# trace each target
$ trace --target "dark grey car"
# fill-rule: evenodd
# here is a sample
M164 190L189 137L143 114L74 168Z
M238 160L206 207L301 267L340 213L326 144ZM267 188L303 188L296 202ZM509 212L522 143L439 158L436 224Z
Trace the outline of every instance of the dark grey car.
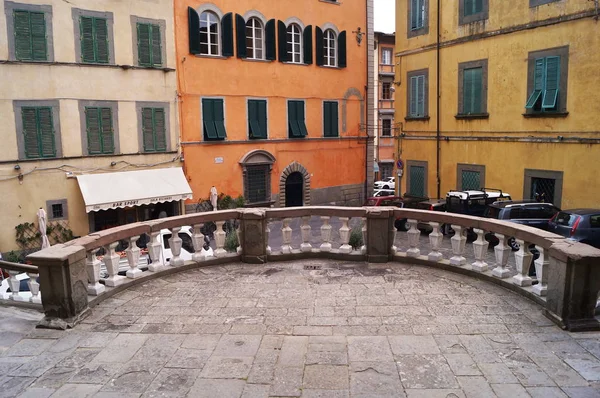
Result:
M600 209L573 209L560 211L549 223L549 231L568 238L600 248Z

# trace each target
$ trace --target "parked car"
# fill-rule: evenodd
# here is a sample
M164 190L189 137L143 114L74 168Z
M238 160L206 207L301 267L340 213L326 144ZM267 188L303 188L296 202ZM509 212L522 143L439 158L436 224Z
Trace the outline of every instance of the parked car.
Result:
M379 181L374 182L374 188L377 189L395 189L395 176L391 176Z
M428 201L430 199L426 197L419 197L407 195L403 197L395 196L388 196L372 197L367 199L365 206L393 206L401 208L419 208L420 203L424 201ZM397 218L394 224L395 228L399 231L407 231L408 229L407 219Z
M395 191L393 190L383 189L379 189L374 191L373 197L378 197L393 196L395 195Z
M548 230L559 235L569 238L579 242L588 244L596 248L600 248L600 209L573 209L569 210L563 210L558 213L550 220Z
M414 208L421 210L436 211L446 212L446 199L428 199L426 200L415 203ZM425 233L429 233L433 230L430 224L424 223L419 222L418 229ZM445 224L442 224L441 227L442 233L444 233L446 229Z

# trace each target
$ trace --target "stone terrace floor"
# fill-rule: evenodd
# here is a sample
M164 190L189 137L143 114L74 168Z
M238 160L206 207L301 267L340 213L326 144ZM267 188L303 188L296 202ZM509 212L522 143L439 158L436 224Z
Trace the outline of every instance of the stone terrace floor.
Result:
M378 266L330 261L272 263L265 266L234 265L202 268L155 280L127 290L101 303L83 323L68 331L34 329L39 313L7 307L0 308L0 396L55 397L234 397L422 397L426 398L487 397L600 397L600 333L569 334L556 327L543 316L539 306L503 288L471 278L426 267L397 264ZM305 270L304 265L321 266L321 270Z

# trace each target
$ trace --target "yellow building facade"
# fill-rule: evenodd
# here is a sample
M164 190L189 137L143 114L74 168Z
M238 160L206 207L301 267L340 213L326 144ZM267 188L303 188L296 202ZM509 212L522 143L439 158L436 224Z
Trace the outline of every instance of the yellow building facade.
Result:
M59 221L75 235L84 235L103 226L98 225L100 212L87 211L78 178L85 175L173 167L181 167L178 151L177 85L172 1L113 0L89 1L82 5L60 0L24 0L20 1L4 1L0 10L0 118L1 122L0 181L1 198L0 219L0 253L22 248L16 243L15 227L27 223L37 224L36 212L40 208L46 210L49 222ZM165 124L156 128L163 132L156 147L143 142L142 115L146 107L159 113ZM114 214L112 223L123 223L139 220L136 207L129 203L130 207ZM101 141L95 141L92 123L103 125ZM108 193L119 189L117 185L111 184L94 188ZM150 58L147 46L142 48L149 41L153 43Z
M401 191L443 198L450 189L497 188L510 193L513 199L537 199L552 202L561 208L600 207L600 182L598 162L600 152L599 71L600 24L594 2L567 0L490 1L486 0L397 0L396 5L396 117L400 131L399 154L404 166L404 174L401 180Z

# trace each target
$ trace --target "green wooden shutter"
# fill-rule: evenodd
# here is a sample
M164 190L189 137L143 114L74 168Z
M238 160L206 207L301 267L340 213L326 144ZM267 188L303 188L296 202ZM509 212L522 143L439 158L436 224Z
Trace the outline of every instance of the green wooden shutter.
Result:
M281 21L278 21L278 52L279 62L289 62L291 55L287 51L287 29L285 23Z
M160 25L155 25L151 25L152 52L152 66L161 66L163 62L162 57L162 39L161 34Z
M101 131L100 131L102 142L102 153L108 154L109 153L114 153L114 136L112 114L112 108L100 108Z
M31 108L23 107L21 110L24 140L25 158L39 158L41 155L38 143L38 136L37 113L36 108Z
M265 100L260 100L262 101L258 101L257 111L258 115L258 120L261 132L261 137L263 138L267 138L267 133L268 127L267 129L268 124L267 113L267 101Z
M56 157L54 131L53 124L52 109L49 107L37 108L38 118L39 136L41 151L41 157Z
M226 139L226 132L224 124L224 104L222 99L213 99L213 110L214 122L218 139Z
M409 176L410 182L409 191L410 195L420 197L425 197L425 167L419 166L409 166Z
M102 18L93 18L94 28L94 36L96 55L96 62L101 63L109 63L108 31L108 27L107 20Z
M338 67L343 68L347 67L347 59L346 38L346 31L341 31L338 37Z
M80 29L81 51L81 57L83 62L94 62L95 60L94 42L93 29L93 18L89 17L85 17L81 16L80 19Z
M155 151L166 151L166 125L165 110L161 108L153 108L154 118L154 127Z
M410 80L410 84L409 107L409 113L411 117L416 117L418 112L417 108L418 82L418 78L416 77L411 77Z
M464 16L468 16L473 14L474 12L473 10L475 6L475 0L464 0L464 7L463 12Z
M410 0L411 2L411 7L410 11L411 15L410 16L411 26L411 30L416 30L420 27L418 27L419 0Z
M248 100L248 119L250 135L251 138L259 138L261 134L260 133L260 126L258 120L258 100Z
M560 69L560 56L552 56L546 58L545 79L545 89L542 102L542 109L553 109L557 106L557 102L559 91Z
M289 132L291 137L301 137L301 134L298 122L298 107L297 103L300 101L288 101L288 118Z
M312 34L312 24L304 28L303 35L303 58L304 64L309 65L313 63L313 57Z
M473 1L474 5L473 14L480 13L483 11L483 0L475 0Z
M88 154L92 155L102 153L102 148L101 131L100 133L101 126L101 122L99 116L98 108L87 107L85 108L86 126L88 146Z
M222 55L226 57L230 57L234 55L233 32L233 17L232 13L228 13L223 16L221 21L221 25Z
M339 134L339 118L338 114L339 112L338 107L338 103L336 102L331 102L330 106L331 118L331 136L336 138Z
M463 70L463 105L462 114L478 114L482 113L482 91L483 87L482 82L482 68L473 68Z
M150 39L151 31L150 33L151 28L149 24L145 24L137 23L138 45L138 64L141 66L152 66L151 51L151 37Z
M242 15L236 14L236 30L237 58L247 58L246 35L246 22Z
M203 120L204 132L205 139L218 139L214 120L214 110L213 100L209 99L202 99L202 116Z
M31 38L30 13L26 11L19 11L15 10L13 18L14 20L15 55L17 60L32 60L32 53Z
M156 150L154 139L154 131L153 108L142 108L142 127L143 143L144 151L148 152L152 152Z
M297 107L296 112L297 118L297 122L300 132L300 137L304 137L308 135L306 126L305 121L304 101L297 101Z
M270 19L265 25L265 36L266 58L268 60L276 60L276 48L275 19Z
M30 19L32 58L32 60L39 61L43 61L47 60L47 49L46 32L45 17L44 13L31 12L30 15Z
M190 54L200 54L200 27L199 16L197 12L192 8L188 6L188 28L189 50Z
M320 66L324 65L324 41L323 32L318 25L315 29L315 35L316 61L316 65Z
M544 89L545 79L545 58L540 58L535 60L534 75L534 87L533 91L528 100L525 107L528 109L533 109L538 101L542 94Z
M324 136L326 137L330 137L331 135L331 113L330 102L324 102L323 105L323 114Z
M417 113L419 117L425 116L425 77L426 76L422 75L417 77L417 85L418 89L417 98Z

